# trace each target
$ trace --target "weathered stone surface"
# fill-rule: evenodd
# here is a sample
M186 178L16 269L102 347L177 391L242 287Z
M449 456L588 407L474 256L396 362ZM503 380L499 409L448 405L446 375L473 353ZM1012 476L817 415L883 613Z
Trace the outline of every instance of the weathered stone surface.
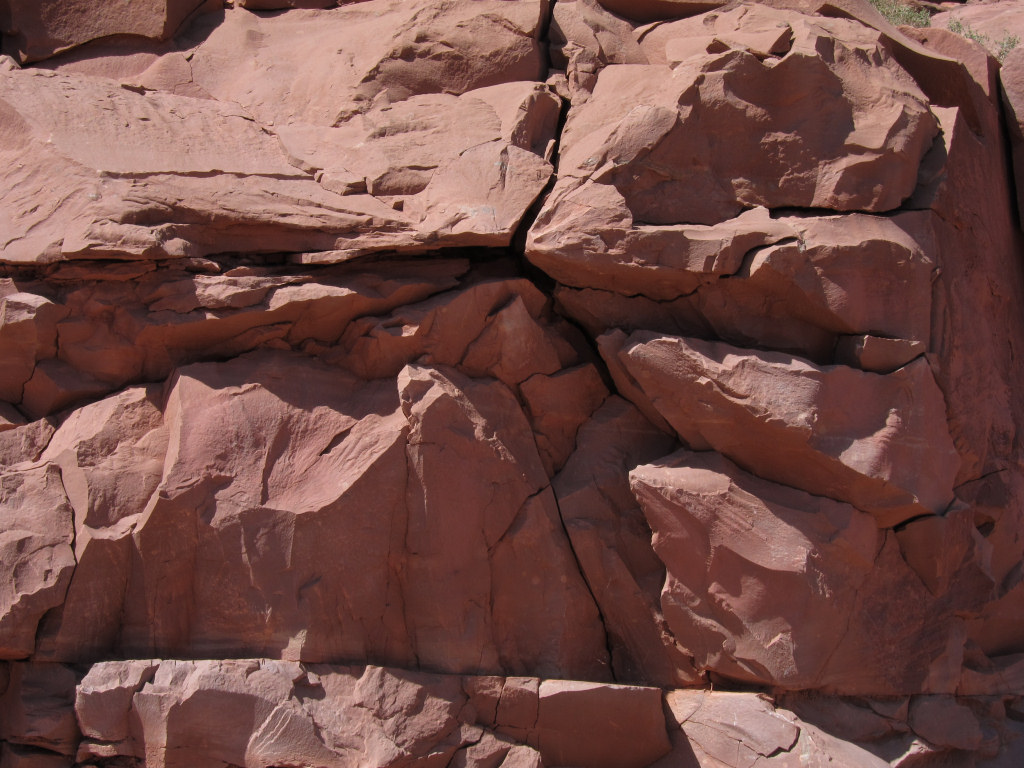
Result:
M22 465L4 469L0 477L0 510L4 527L0 535L0 658L15 659L28 657L34 649L37 626L46 612L62 604L76 562L71 547L74 540L72 510L62 485L60 472L55 466L27 467Z
M688 691L672 691L667 696L667 704L682 733L675 737L673 754L651 767L664 768L681 765L715 768L722 766L749 768L758 765L825 768L836 763L853 768L882 768L889 763L856 745L834 737L781 708L776 709L768 698L751 693Z
M428 0L366 0L324 11L300 10L269 16L238 9L200 20L191 35L198 38L190 63L194 82L216 99L239 103L262 124L273 125L304 123L326 127L344 124L351 116L422 94L459 94L504 83L542 80L546 60L538 39L547 20L547 0L457 2L435 2ZM253 71L274 73L271 77L252 78ZM295 46L296 36L303 37L304 46Z
M553 375L561 368L578 364L580 356L576 348L583 345L569 325L551 317L547 297L526 279L485 279L466 286L463 290L448 292L401 309L385 317L361 317L347 327L338 346L325 354L325 359L335 362L365 378L393 376L412 361L457 367L471 376L491 375L514 388L536 375Z
M73 413L52 438L36 475L56 477L60 466L75 513L78 567L69 587L71 530L38 533L61 536L69 561L33 604L38 615L61 604L40 633L38 652L54 660L97 659L118 649L131 655L264 655L312 661L371 658L452 671L529 672L607 679L603 631L562 529L549 481L525 416L509 389L498 381L472 380L450 369L407 367L398 378L369 382L297 355L278 352L183 368L171 383L165 403L153 402L154 391L134 389ZM8 656L28 655L36 633L15 603L6 619L21 633ZM475 479L472 486L451 479L452 462ZM50 514L65 514L70 527L70 507L66 502ZM40 555L26 561L39 569Z
M71 768L74 759L70 756L60 755L46 751L42 751L35 748L11 744L0 743L0 767L5 768Z
M146 759L146 765L266 765L302 761L323 766L451 764L476 768L554 765L644 766L669 750L660 689L526 678L486 678L433 675L376 667L337 667L262 660L211 661L108 662L94 665L78 687L76 710L85 738L78 752L79 760L126 756ZM518 738L505 735L518 716L506 704L489 713L479 707L492 695L503 703L515 699L511 691L523 691L522 703L530 711Z
M844 500L873 515L884 528L924 513L944 511L952 499L952 481L960 464L945 425L945 403L926 363L920 360L886 377L843 367L818 367L796 358L776 353L758 353L726 345L638 332L623 340L617 357L656 409L671 423L684 441L694 449L714 448L759 476L834 499Z
M610 397L578 431L577 447L553 483L562 519L579 563L602 616L610 644L612 670L616 678L669 686L693 684L697 677L690 657L680 649L664 622L659 597L665 570L650 547L650 531L629 489L627 472L638 464L658 458L673 448L673 440L648 422L633 406L618 397Z
M184 59L172 52L139 75L139 86L30 71L5 73L0 94L5 147L20 164L2 187L6 229L0 259L29 262L88 256L127 258L180 257L233 251L319 253L299 260L337 261L380 250L425 251L445 246L507 245L519 221L546 183L551 168L546 160L558 118L559 100L535 80L541 73L538 45L541 3L494 3L487 10L462 4L415 5L377 0L327 11L298 11L269 20L236 8ZM251 78L252 70L296 56L295 33L312 25L318 35L300 51L304 62L311 48L335 52L342 40L361 39L364 47L336 63L321 58L323 68L295 65L290 78ZM440 48L422 37L427 15L438 27L460 29L460 36ZM362 104L347 115L338 112L339 90L346 94L341 103ZM48 188L47 172L61 179L61 195Z
M975 751L980 747L984 737L979 723L971 709L958 703L951 697L928 696L914 698L910 705L909 722L914 731L935 746L971 751Z
M630 2L623 0L600 0L600 5L612 12L639 21L653 21L661 19L667 19L698 14L705 11L725 4L716 0L634 0Z
M9 680L5 690L0 696L0 741L41 749L63 755L73 755L80 735L74 712L74 703L77 674L70 668L62 665L38 663L17 663L10 665Z
M952 30L983 46L991 56L1002 58L1018 46L1024 33L1024 14L1016 3L1007 2L965 4L961 7L945 10L932 16L932 26Z
M879 532L872 517L848 505L769 483L746 473L716 453L681 452L631 471L629 480L654 534L654 549L667 568L661 602L667 622L679 644L693 655L696 667L742 681L793 689L824 689L851 694L887 696L923 691L952 692L957 686L964 626L944 600L928 594L901 556L894 533Z
M685 231L662 228L687 224L713 225L737 217L746 207L822 207L845 211L885 211L897 207L915 188L918 165L938 129L917 86L884 52L876 34L848 20L813 21L754 5L709 18L662 25L643 38L648 65L611 65L601 70L591 98L571 111L563 137L557 185L532 230L527 253L543 268L564 249L614 261L617 244L624 236L686 239ZM779 55L755 56L743 34L753 29L784 25L792 31ZM714 24L741 32L734 41L714 37ZM606 222L596 234L587 221L596 215ZM830 46L832 66L816 50L818 45ZM836 97L825 102L810 93L835 93ZM609 248L593 237L604 229Z
M499 111L510 108L499 101L496 109L482 99L439 95L403 102L396 115L381 107L375 126L327 128L331 145L317 138L319 146L352 145L363 140L400 159L376 167L367 183L358 166L345 175L292 148L315 138L321 131L291 127L279 137L235 104L182 97L158 92L140 94L103 81L28 71L6 73L0 86L5 134L12 134L6 150L21 159L16 172L5 176L0 198L4 201L5 235L0 260L26 262L88 257L159 258L202 256L230 251L321 253L299 260L338 261L381 250L427 251L444 246L507 245L518 222L546 183L551 166L529 148L539 143L542 154L554 125L542 121L505 141ZM440 133L448 141L421 170L406 172L400 158L406 145L406 165L418 163L417 143L433 142ZM513 94L512 113L525 97L530 103L551 104L551 97L531 87L526 94ZM445 119L414 117L417 107L454 118L445 132ZM51 173L62 182L59 196L44 178ZM401 196L396 206L376 196ZM240 176L249 179L243 186L230 181ZM469 105L471 113L460 114L460 104ZM398 139L388 139L402 126Z
M0 473L9 492L0 524L0 563L0 768L315 765L576 766L1017 765L1022 759L1024 478L1020 457L1024 274L996 88L998 63L980 46L943 28L897 30L866 0L767 0L760 2L573 0L241 0L210 3L171 39L174 7L1 2L44 26L4 38L9 50L75 48L31 67L0 56ZM1012 55L1002 78L1007 104L1016 104ZM774 688L774 698L723 689Z
M10 374L19 373L6 395L36 417L135 382L164 379L176 366L203 359L234 356L264 345L285 345L298 348L335 342L351 319L369 313L381 312L453 287L468 265L462 260L440 260L435 262L394 264L396 275L344 267L320 268L311 276L280 268L235 268L222 275L196 274L173 268L147 271L123 281L81 271L67 275L54 302L30 292L15 294L46 309L22 320L0 323L0 335L18 339L50 338L50 344L34 344L11 351ZM24 288L42 292L44 286L29 284ZM57 335L65 342L58 350L53 340Z
M0 378L0 398L14 403L21 400L25 385L32 376L37 360L53 356L56 352L56 323L67 316L68 310L39 295L12 291L0 297L0 350L5 362Z
M661 715L661 693L658 689L553 680L545 680L540 684L538 716L534 738L545 761L553 765L585 765L597 768L642 768L668 752L670 747Z
M1007 115L1006 125L1011 144L1015 186L1018 190L1024 187L1024 49L1009 54L999 72L1001 92ZM1021 209L1021 203L1018 199L1018 216Z
M4 39L4 52L18 57L23 61L32 61L45 58L95 39L117 35L131 35L162 40L174 34L186 19L203 7L214 5L203 0L145 0L128 4L70 3L57 0L5 0L0 6L0 22Z
M521 392L527 414L537 441L538 450L548 475L553 477L564 465L576 446L578 430L608 397L609 393L596 367L589 364L566 370L551 376L539 373L524 381L521 386Z

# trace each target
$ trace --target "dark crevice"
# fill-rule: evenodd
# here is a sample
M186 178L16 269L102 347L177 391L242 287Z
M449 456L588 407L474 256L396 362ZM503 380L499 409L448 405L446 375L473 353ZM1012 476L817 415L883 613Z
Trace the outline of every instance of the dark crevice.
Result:
M593 589L589 578L577 552L570 533L563 516L558 498L552 488L552 495L558 515L558 519L570 551L575 562L578 571L595 607L605 640L605 647L608 658L608 669L613 683L619 682L614 663L615 655L610 631L599 601Z

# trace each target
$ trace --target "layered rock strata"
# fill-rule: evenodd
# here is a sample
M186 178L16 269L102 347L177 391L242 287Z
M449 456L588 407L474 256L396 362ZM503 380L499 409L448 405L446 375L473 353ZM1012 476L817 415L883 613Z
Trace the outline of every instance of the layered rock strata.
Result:
M1024 759L1024 516L1020 442L1024 287L1015 175L1004 147L1021 144L1019 58L999 62L949 30L894 28L867 3L520 0L145 2L129 8L0 0L5 52L0 68L0 767L247 766L848 766L1013 765Z

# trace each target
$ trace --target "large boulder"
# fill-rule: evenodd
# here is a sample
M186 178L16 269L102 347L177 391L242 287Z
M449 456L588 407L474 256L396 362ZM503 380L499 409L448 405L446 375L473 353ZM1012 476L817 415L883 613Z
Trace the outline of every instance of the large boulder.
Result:
M0 4L0 31L4 36L4 53L15 55L23 62L40 60L97 39L113 36L136 36L153 40L165 40L174 35L186 20L202 8L211 9L217 6L207 0L135 0L129 3L63 2L59 0L3 0Z
M740 349L723 343L668 337L649 332L609 340L608 357L619 344L617 359L645 397L690 447L698 450L715 449L761 477L833 499L845 501L873 515L880 526L889 527L919 515L944 512L953 499L953 481L960 464L945 422L945 403L926 361L918 360L889 375L868 373L844 366L815 366L794 356Z

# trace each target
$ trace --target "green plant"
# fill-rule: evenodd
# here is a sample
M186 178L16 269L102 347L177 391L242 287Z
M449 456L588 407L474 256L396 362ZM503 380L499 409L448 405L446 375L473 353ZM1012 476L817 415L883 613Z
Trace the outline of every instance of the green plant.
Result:
M965 24L957 19L952 19L947 26L949 30L966 38L987 47L989 40L988 36L974 30L969 24ZM1001 63L1007 55L1019 45L1020 39L1018 35L1009 33L995 43L996 49L996 57Z
M968 24L965 24L958 19L952 19L948 24L948 30L984 46L988 39L987 36L976 31Z
M898 26L930 27L930 13L925 9L916 9L898 0L871 0L872 5L891 23Z
M997 43L997 58L1000 62L1004 61L1007 55L1018 46L1020 40L1019 36L1013 34L1009 34Z

